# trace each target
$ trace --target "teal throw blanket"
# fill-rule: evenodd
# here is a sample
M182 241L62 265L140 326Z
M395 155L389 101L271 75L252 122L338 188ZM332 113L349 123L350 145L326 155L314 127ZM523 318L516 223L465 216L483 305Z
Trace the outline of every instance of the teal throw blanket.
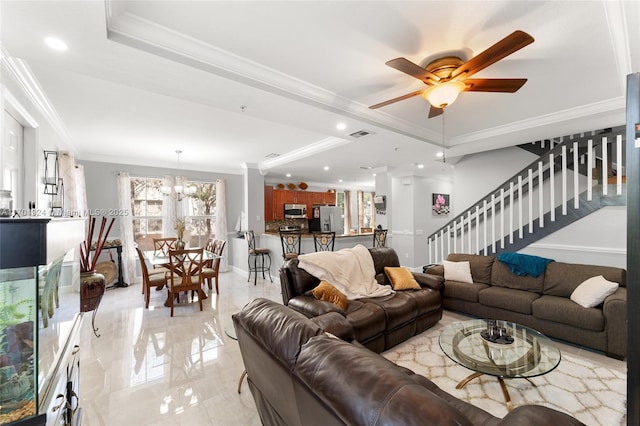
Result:
M510 252L501 252L497 259L507 266L515 275L522 276L529 275L533 277L539 277L543 272L548 264L555 260L536 256Z

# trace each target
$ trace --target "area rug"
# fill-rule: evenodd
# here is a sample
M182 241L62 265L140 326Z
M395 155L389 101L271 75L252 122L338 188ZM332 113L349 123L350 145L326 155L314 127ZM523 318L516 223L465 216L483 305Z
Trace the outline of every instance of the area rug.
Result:
M527 404L543 405L569 414L588 425L618 426L626 424L626 374L568 354L562 354L562 360L556 369L546 375L530 378L538 387L533 386L524 379L509 379L505 381L514 407ZM460 390L454 387L473 372L457 364L444 355L438 344L439 330L433 330L414 337L382 354L386 358L430 379L442 389L454 396L481 408L498 417L503 418L508 412L498 380L491 376L482 376L473 380Z

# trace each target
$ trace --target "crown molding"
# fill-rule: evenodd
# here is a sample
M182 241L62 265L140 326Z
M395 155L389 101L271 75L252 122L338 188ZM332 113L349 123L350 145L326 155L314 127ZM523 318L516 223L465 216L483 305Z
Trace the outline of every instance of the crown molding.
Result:
M2 66L8 70L10 74L35 107L49 123L63 143L72 151L76 151L74 145L66 127L35 76L26 62L21 59L12 57L3 45L1 48L1 56Z
M425 142L434 143L439 137L439 133L398 118L378 110L371 110L366 106L340 95L242 57L128 12L124 11L116 15L117 1L105 0L107 37L111 40L226 78L335 113L347 117L353 118L375 126Z
M603 1L604 10L609 31L612 43L613 51L618 71L620 88L624 94L626 90L626 76L632 73L632 64L629 37L629 33L627 25L626 12L624 2L620 1Z
M624 122L626 103L624 96L615 98L565 110L552 112L547 114L524 120L517 121L506 125L485 129L481 131L470 133L453 138L449 142L449 148L453 148L459 145L465 144L493 138L504 135L547 126L564 122L568 122L589 116L619 114Z
M329 137L321 140L272 159L266 160L260 163L259 167L262 171L266 171L274 167L289 163L304 158L309 157L318 153L351 143L351 141L335 137Z

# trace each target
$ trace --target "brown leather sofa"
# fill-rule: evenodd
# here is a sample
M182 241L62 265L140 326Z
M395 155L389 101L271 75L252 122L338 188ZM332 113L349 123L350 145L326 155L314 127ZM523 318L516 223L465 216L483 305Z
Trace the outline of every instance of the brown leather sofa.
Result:
M247 380L263 425L394 425L481 425L538 426L547 424L557 426L583 424L570 416L543 406L528 405L517 407L501 420L483 410L458 399L443 391L427 378L395 364L355 342L350 343L325 333L317 323L301 314L270 300L257 298L232 317L247 374ZM326 323L346 321L342 315L333 312L319 316Z
M421 290L403 290L387 296L350 300L346 312L333 303L316 299L310 292L320 281L298 266L298 259L292 259L284 263L280 270L280 279L282 290L283 303L308 317L316 317L331 312L337 312L347 319L353 330L354 339L368 348L378 353L388 349L433 326L442 318L442 305L443 277L419 273L413 273L414 277L421 286ZM384 285L392 285L384 271L384 266L395 267L400 266L398 256L392 248L369 248L374 264L377 282Z
M544 272L538 277L516 275L505 265L495 257L470 254L449 254L447 260L455 262L469 261L473 284L454 281L444 281L444 308L466 313L483 318L493 318L515 322L535 329L546 335L601 351L612 357L623 359L626 355L627 329L627 304L626 271L620 268L559 262L548 263ZM619 283L620 287L601 304L593 308L585 308L570 300L571 294L585 279L600 275L610 281ZM442 265L425 267L425 272L442 276L444 272Z

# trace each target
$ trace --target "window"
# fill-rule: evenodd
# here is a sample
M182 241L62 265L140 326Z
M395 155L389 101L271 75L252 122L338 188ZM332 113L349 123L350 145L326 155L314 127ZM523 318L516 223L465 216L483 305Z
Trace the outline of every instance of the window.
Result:
M131 195L132 203L134 240L138 245L141 250L153 250L153 238L162 238L162 218L163 196L160 190L162 183L162 179L158 178L147 178L131 177Z
M153 239L171 235L163 235L163 195L160 189L164 183L161 178L138 178L131 177L131 191L133 219L134 239L141 250L153 250ZM206 247L207 242L215 236L214 224L216 212L216 184L212 182L196 182L190 181L185 183L185 187L194 187L195 191L192 196L183 198L182 203L177 203L173 198L168 198L172 202L176 202L175 212L177 212L181 204L184 209L180 214L186 218L186 229L185 238L188 247ZM174 224L170 224L168 228L172 228Z
M211 182L188 182L188 186L197 188L195 192L188 200L188 218L187 231L188 245L192 247L206 247L207 242L216 235L214 227L217 210L216 201L216 184Z

